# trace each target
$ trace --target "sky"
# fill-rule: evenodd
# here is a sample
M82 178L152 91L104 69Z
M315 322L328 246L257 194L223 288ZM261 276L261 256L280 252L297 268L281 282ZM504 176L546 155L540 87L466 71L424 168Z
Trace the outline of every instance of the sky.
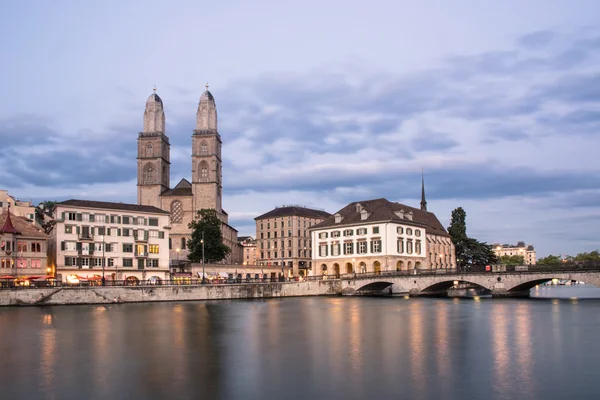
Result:
M223 205L241 236L255 234L254 217L283 204L298 204L334 212L351 202L384 197L413 207L419 206L421 174L424 170L428 207L447 228L453 208L463 207L467 214L467 235L489 243L534 244L539 256L578 253L599 248L600 202L600 163L598 154L600 131L600 4L597 0L411 1L210 1L29 1L0 4L0 137L0 187L19 199L32 201L82 199L136 203L136 168L137 134L142 130L145 103L155 84L164 104L171 149L171 187L191 175L191 138L198 101L207 81L216 101L223 148Z

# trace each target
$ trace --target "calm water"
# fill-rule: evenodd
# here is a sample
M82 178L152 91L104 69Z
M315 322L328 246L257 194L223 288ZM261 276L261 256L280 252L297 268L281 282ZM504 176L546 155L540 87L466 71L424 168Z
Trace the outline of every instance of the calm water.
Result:
M600 299L570 299L490 300L375 298L289 298L260 301L228 301L0 309L0 399L306 399L337 398L360 399L600 399ZM598 289L578 288L544 288L542 295L574 296L596 294Z

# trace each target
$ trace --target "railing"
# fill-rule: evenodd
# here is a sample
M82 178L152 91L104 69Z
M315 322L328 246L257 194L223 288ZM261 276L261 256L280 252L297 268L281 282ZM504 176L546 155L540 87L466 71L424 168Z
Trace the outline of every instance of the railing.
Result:
M86 241L92 241L94 237L94 235L90 233L80 233L79 235L78 233L78 238L81 242L83 240Z

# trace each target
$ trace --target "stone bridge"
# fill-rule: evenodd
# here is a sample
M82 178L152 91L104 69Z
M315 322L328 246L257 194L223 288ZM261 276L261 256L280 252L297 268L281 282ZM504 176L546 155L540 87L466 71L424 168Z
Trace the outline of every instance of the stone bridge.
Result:
M441 274L437 273L420 273L415 275L395 274L342 277L340 279L342 294L349 295L354 295L390 292L396 294L408 294L412 296L435 296L446 295L449 289L467 284L477 288L489 290L493 297L528 297L530 289L540 284L554 279L576 281L580 281L600 287L600 271L584 270L586 271L534 271L512 272L476 272L472 273L450 272Z

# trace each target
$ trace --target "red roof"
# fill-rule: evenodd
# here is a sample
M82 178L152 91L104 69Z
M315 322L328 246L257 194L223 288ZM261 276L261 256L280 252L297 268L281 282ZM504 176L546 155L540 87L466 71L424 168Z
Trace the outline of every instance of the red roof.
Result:
M10 205L5 219L4 224L0 229L0 233L2 233L21 234L13 225L11 220Z

